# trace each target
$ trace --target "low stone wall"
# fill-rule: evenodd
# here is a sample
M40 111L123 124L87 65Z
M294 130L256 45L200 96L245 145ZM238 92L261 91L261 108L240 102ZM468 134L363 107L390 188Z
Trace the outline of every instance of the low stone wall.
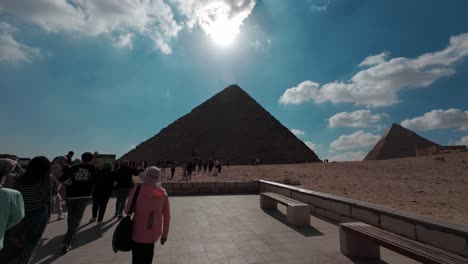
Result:
M260 180L260 192L273 192L281 194L306 203L310 204L312 213L321 217L329 219L338 223L359 221L373 225L408 238L438 247L455 253L463 256L468 257L468 226L464 225L454 224L438 219L415 214L358 200L350 199L300 188L274 182Z
M220 194L258 194L260 185L259 181L248 181L244 182L189 182L171 183L165 182L161 184L166 190L169 195L205 195L209 194L213 195Z

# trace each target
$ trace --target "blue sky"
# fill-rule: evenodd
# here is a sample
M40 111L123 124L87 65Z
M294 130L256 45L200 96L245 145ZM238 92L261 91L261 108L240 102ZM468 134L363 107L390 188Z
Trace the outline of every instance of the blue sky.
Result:
M69 150L123 154L136 145L159 132L163 128L230 84L237 83L287 127L291 129L323 159L338 160L361 159L393 122L401 124L440 144L468 144L468 15L468 2L461 0L444 1L322 0L285 1L223 0L149 0L143 1L121 0L71 0L51 1L2 0L0 4L0 86L2 97L0 108L0 152L29 157L41 154L51 157L65 153Z

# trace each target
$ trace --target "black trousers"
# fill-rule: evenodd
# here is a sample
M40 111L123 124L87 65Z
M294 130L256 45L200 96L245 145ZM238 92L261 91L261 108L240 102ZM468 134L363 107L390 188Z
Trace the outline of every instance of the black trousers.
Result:
M103 195L96 195L93 199L92 213L92 217L95 218L97 217L99 222L101 222L103 219L106 209L109 200L109 196Z
M153 257L154 253L154 243L148 243L150 244L133 242L132 255L132 264L152 264Z

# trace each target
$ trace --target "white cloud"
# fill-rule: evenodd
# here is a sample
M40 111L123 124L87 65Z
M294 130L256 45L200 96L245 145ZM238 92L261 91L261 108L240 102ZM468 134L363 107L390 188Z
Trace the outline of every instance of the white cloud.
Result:
M131 33L127 33L125 34L120 35L114 40L114 44L115 46L124 48L133 49L133 44L132 39L134 35Z
M112 36L117 35L117 41L111 37L117 46L132 47L131 40L134 33L150 38L158 49L167 54L172 52L170 43L183 28L192 29L197 23L208 35L214 32L219 19L227 19L238 31L241 24L250 14L255 4L255 0L206 0L202 1L188 0L103 0L96 1L92 0L1 0L0 5L0 13L12 14L39 26L47 32L63 32L93 37L100 36Z
M268 50L271 45L271 40L269 39L264 40L260 40L256 39L251 45L254 49L267 52Z
M387 114L372 114L370 110L359 110L352 112L344 112L338 113L329 118L329 125L331 128L343 126L346 127L368 127L372 125L376 125L378 123L384 118L388 116Z
M468 136L465 136L463 137L458 141L454 144L458 145L464 145L468 146Z
M330 0L327 0L326 3L325 3L321 5L312 5L312 9L318 12L323 12L327 10L329 5L330 5Z
M294 135L299 136L304 135L305 133L304 131L297 129L292 129L290 130Z
M423 131L446 128L456 128L460 130L464 131L468 130L468 111L464 111L457 109L452 108L447 110L433 110L424 114L424 115L416 117L412 119L406 119L401 122L402 126L412 130Z
M8 24L0 21L0 61L16 63L24 62L29 63L36 57L40 56L40 49L38 48L28 46L19 42L14 38L13 33L18 29Z
M280 98L280 102L284 104L299 104L310 101L321 103L328 101L332 103L343 103L345 102L376 107L392 105L398 102L398 93L404 89L429 86L440 78L451 76L456 72L454 68L455 64L468 55L468 33L450 37L449 45L443 50L432 53L427 53L415 58L399 57L386 61L386 52L378 55L367 57L360 65L372 66L358 72L348 82L338 81L331 82L320 86L319 84L309 80L305 81L294 87L287 89Z
M310 149L314 151L318 149L317 148L319 147L319 145L315 144L310 141L304 141L304 142Z
M382 63L384 63L389 54L389 52L385 51L380 54L366 57L358 66L371 66L376 65Z
M372 134L373 133L365 133L365 132L361 130L349 135L342 135L337 139L330 144L330 147L335 150L353 149L371 146L375 144L380 138L380 136Z
M330 157L329 160L332 161L358 161L363 160L366 155L366 153L364 152L348 152L340 154Z
M300 104L305 102L310 101L317 96L317 93L320 85L317 83L310 81L305 81L301 83L298 86L287 89L284 94L280 97L279 102L283 104Z

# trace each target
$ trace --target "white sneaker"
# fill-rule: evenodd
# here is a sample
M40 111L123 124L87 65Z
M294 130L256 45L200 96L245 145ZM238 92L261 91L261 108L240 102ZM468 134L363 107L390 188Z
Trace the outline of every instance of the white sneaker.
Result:
M66 213L60 213L62 214L58 214L57 220L61 220L65 218L67 215Z

